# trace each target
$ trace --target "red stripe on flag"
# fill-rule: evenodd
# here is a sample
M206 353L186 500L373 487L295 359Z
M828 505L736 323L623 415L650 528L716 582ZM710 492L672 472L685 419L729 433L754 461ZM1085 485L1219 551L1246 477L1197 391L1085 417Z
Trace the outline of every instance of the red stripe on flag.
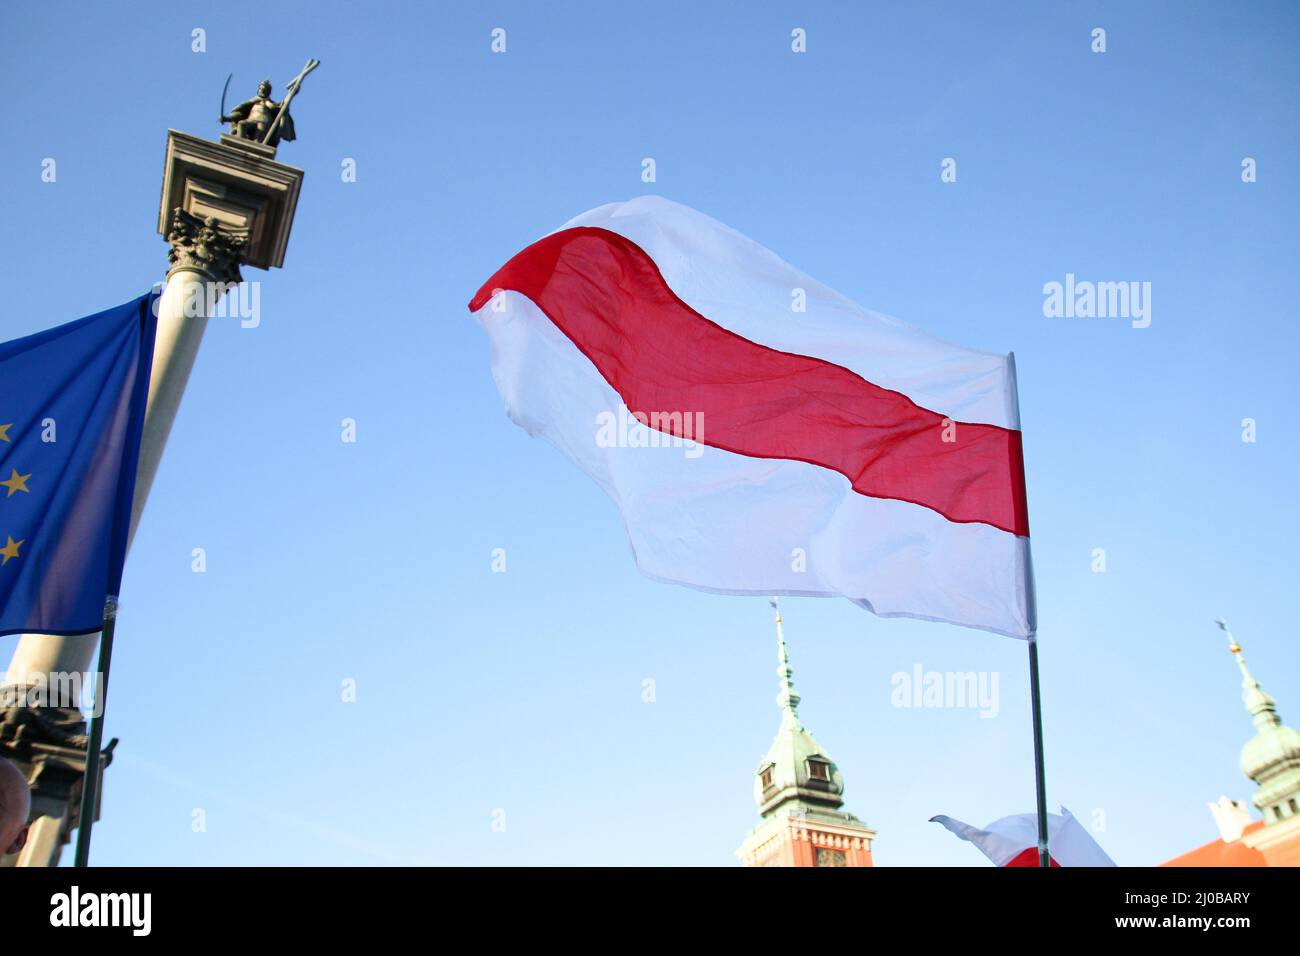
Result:
M1037 847L1030 847L1021 852L1005 864L1004 867L1039 867L1040 865ZM1049 854L1049 866L1059 868L1060 864Z
M668 433L749 457L797 460L832 469L849 479L855 492L872 497L907 501L930 508L954 522L980 522L1022 536L1029 535L1020 431L986 424L952 422L898 392L875 385L850 370L823 360L769 348L724 329L687 305L669 288L654 261L636 243L608 230L582 226L555 233L522 250L485 283L470 303L471 312L483 307L497 290L511 289L530 298L595 366L632 412L702 414L703 436L679 434L680 418L673 418Z

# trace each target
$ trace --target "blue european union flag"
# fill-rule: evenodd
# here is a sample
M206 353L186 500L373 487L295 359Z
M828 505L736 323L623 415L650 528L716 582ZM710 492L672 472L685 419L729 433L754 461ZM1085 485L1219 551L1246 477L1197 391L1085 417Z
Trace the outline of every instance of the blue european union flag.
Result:
M128 303L47 331L0 344L0 635L15 633L79 634L101 630L106 596L117 596L125 555L156 329L155 292Z

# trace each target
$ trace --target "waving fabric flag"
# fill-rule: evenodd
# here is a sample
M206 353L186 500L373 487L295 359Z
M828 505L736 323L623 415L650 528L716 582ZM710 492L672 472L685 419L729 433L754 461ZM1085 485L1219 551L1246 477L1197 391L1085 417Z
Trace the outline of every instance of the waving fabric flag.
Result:
M973 844L998 867L1038 867L1037 816L1033 814L1022 814L1002 818L981 829L943 815L933 817L930 822L938 822L960 838ZM1056 867L1114 867L1114 863L1072 815L1062 806L1060 815L1048 814L1048 839L1050 865Z
M22 633L79 634L101 629L106 597L117 595L122 573L149 382L155 331L153 293L118 307L35 335L0 344L0 591L0 634Z
M513 421L556 445L601 485L620 508L639 568L653 578L729 594L843 595L878 614L941 620L1025 638L1034 632L1025 490L1013 358L950 345L898 320L868 311L784 262L769 250L697 211L655 196L592 209L517 254L483 285L470 304L491 340L494 377Z

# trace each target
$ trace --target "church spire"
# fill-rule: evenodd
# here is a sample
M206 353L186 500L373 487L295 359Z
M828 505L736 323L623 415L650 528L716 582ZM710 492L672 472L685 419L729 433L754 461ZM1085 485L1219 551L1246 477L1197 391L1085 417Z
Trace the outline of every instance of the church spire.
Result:
M1247 667L1242 651L1225 621L1221 619L1217 622L1228 638L1230 650L1242 675L1242 700L1256 727L1257 734L1246 743L1241 752L1241 768L1244 774L1258 785L1253 801L1269 825L1300 816L1300 732L1283 724L1274 699L1266 693Z

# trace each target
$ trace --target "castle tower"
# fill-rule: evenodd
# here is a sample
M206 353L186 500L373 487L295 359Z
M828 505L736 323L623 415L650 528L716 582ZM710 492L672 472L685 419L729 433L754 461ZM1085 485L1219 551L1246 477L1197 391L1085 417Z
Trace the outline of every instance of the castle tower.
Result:
M843 805L844 781L838 767L801 723L797 710L800 698L795 692L779 608L776 612L779 690L776 700L782 714L781 723L771 747L758 764L753 792L763 820L747 837L736 853L745 866L872 866L871 843L876 834L853 815L838 809Z

